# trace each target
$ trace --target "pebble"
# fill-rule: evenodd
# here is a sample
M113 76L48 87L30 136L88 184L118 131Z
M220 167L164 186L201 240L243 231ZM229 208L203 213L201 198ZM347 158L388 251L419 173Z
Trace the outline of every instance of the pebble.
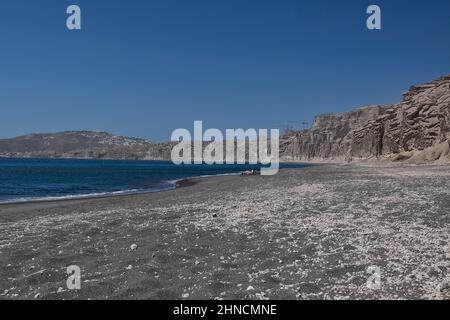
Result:
M62 293L63 292L63 288L61 287L60 286L57 290L57 293Z
M182 296L182 298L187 299L185 298L189 298L189 293L183 293Z
M252 286L248 286L247 291L253 291L254 289L254 287Z
M130 270L134 267L132 265L128 265L126 268L128 270Z
M439 285L441 293L442 292L446 291L450 291L450 283L447 283L445 282Z

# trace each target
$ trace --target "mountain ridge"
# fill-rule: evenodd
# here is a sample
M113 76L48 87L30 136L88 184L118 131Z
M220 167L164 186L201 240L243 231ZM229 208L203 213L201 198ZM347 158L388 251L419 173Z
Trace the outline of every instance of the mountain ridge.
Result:
M403 95L402 102L390 105L372 105L361 107L342 113L332 113L316 116L310 129L299 131L287 131L280 139L280 156L282 160L309 161L335 161L346 162L372 159L398 161L407 161L415 163L446 162L450 161L450 74L420 85L413 85ZM66 131L55 133L38 133L25 135L9 139L0 139L0 157L28 157L128 160L169 160L173 143L156 143L140 138L119 136L99 131Z
M0 157L18 157L55 158L98 159L121 160L162 160L170 158L170 143L154 143L148 140L141 138L119 136L110 133L98 131L88 131L68 131L53 133L33 133L9 139L0 139Z

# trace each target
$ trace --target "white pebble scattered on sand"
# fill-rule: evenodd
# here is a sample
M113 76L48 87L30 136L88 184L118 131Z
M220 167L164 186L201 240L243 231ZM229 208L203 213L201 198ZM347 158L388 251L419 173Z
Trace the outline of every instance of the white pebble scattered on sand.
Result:
M132 265L128 265L126 268L128 270L130 270L134 267Z

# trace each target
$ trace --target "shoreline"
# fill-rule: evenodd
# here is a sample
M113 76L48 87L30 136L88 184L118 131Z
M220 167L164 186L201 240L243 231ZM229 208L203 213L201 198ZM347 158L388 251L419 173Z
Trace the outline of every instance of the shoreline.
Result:
M33 207L41 208L56 207L68 205L75 205L78 203L88 203L92 201L99 201L111 199L112 200L117 199L127 199L143 197L151 195L157 195L191 187L203 182L214 179L219 183L222 177L224 181L228 178L241 177L238 173L233 174L222 174L203 176L191 177L180 179L174 182L174 187L162 190L154 191L147 191L118 194L114 194L99 196L72 198L53 199L45 200L35 200L15 202L8 202L0 203L0 223L1 221L3 210L17 209ZM289 170L300 170L305 168L289 168Z
M120 197L144 194L165 192L194 185L196 180L205 178L225 176L240 176L240 172L232 172L228 173L222 173L207 175L201 175L166 181L173 184L173 186L161 189L136 191L128 190L121 190L110 192L101 192L89 194L72 195L57 197L59 196L45 198L41 198L26 200L13 200L4 202L0 202L0 206L11 205L16 205L32 203L58 202L67 201L76 201L94 199L100 199L114 197ZM291 161L293 162L282 162L286 164L292 164L305 165L297 169L302 169L309 166L318 165L312 163ZM285 168L278 170L292 169L294 168Z
M47 199L47 198L18 201L0 202L0 208L3 206L13 205L30 204L48 203L54 202L77 201L100 199L119 197L125 197L130 196L147 194L160 193L174 190L191 186L197 184L199 179L204 179L213 177L228 176L239 176L238 172L234 174L220 174L204 176L189 177L176 180L173 181L173 187L168 188L164 189L152 190L132 191L128 192L126 191L105 192L101 195L99 194L95 194L77 195L62 197L58 198L58 197Z
M132 195L164 192L193 184L189 180L216 176L241 175L242 169L235 172L228 172L204 175L190 176L182 178L159 181L160 184L167 184L170 186L162 186L159 188L147 189L143 188L139 189L131 189L111 191L97 191L85 194L74 194L36 197L28 196L22 196L15 199L10 199L0 200L0 206L33 203L83 200L114 197L120 197ZM92 159L82 159L66 158L62 159L58 158L32 158L0 157L0 159L17 160L51 160L65 160L88 161L121 161L128 162L131 160L100 159L102 160ZM291 161L287 162L280 162L289 165L296 164L302 167L310 166L314 164L295 161ZM171 163L171 160L136 160L140 162L144 161L151 162L164 162Z
M198 183L196 180L208 178L208 177L193 177L191 178L186 178L178 180L174 183L174 187L160 190L148 191L125 192L120 194L114 194L113 192L109 194L99 195L84 195L86 196L80 195L79 197L75 196L70 196L66 198L61 197L60 199L42 199L18 201L4 202L0 202L0 210L2 206L16 206L32 204L53 203L57 203L72 202L93 200L100 199L117 198L133 196L166 192L175 190L181 188L192 186ZM209 177L214 177L219 175L213 175Z

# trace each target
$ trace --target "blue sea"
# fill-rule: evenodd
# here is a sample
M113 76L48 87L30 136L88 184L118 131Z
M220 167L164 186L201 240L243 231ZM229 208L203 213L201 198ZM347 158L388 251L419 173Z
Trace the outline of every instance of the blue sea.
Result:
M161 191L175 188L178 181L186 178L219 175L227 175L238 174L246 170L260 170L260 165L176 165L168 161L132 161L88 160L42 159L0 159L0 203L53 200L77 198L95 197L124 194ZM306 166L302 164L281 164L279 168L296 168Z

